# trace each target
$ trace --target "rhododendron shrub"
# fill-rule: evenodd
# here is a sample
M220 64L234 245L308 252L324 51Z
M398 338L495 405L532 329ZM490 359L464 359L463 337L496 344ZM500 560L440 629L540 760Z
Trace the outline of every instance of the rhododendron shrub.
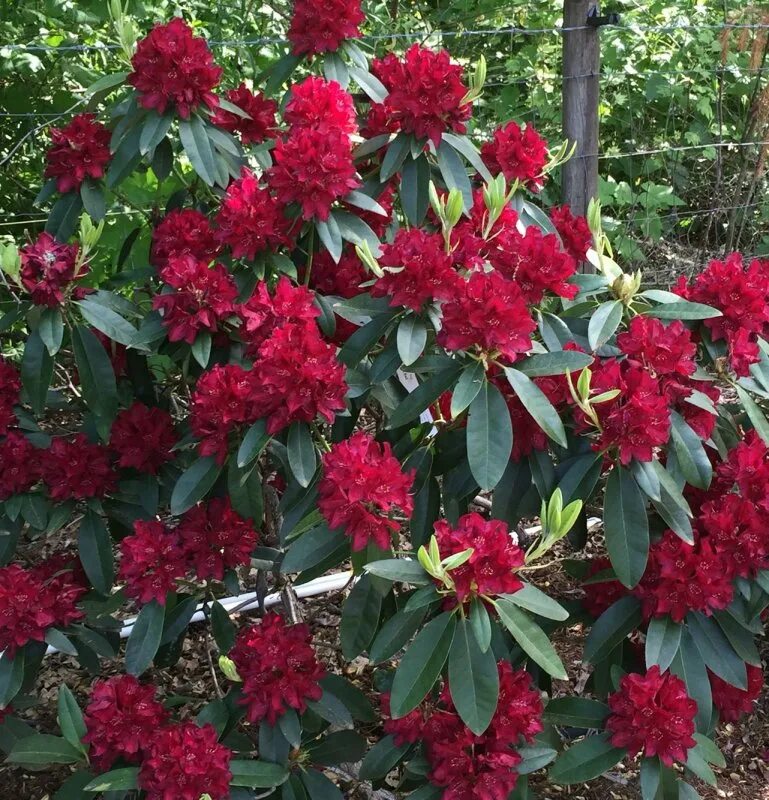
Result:
M586 219L535 204L569 147L551 148L532 125L505 120L485 137L469 137L486 63L467 69L445 50L417 44L368 56L354 42L366 29L360 2L296 0L287 28L288 52L253 80L230 79L205 39L182 17L159 22L135 44L121 16L127 71L100 80L88 108L39 141L49 155L38 203L48 223L2 248L0 404L0 743L13 765L69 764L68 793L174 800L351 796L359 782L419 800L524 800L530 774L542 770L557 784L585 783L622 761L640 771L642 800L696 797L692 778L712 781L721 757L713 742L720 723L750 713L764 683L755 638L769 602L769 343L769 262L731 255L667 290L647 289L613 259L595 202ZM62 683L57 716L36 713L37 677L48 646L74 656L93 679L83 703ZM184 646L216 648L199 702L168 694ZM340 625L320 642L314 605L299 600L333 575ZM569 670L578 643L590 674L586 684Z

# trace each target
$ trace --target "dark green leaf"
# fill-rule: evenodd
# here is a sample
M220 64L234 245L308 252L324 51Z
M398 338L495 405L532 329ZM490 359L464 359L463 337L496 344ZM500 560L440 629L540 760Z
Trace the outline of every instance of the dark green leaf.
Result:
M611 711L606 704L596 700L582 697L558 697L550 700L545 708L544 719L551 724L576 728L603 729L605 721Z
M196 362L204 369L208 366L210 359L212 343L212 338L210 332L206 331L200 331L197 335L191 347L191 353Z
M442 136L442 140L447 142L455 150L461 154L480 175L484 182L492 182L492 176L485 164L479 152L471 140L465 136L458 135L444 132Z
M513 429L508 407L500 391L493 383L484 380L479 391L470 404L466 431L467 443L467 458L473 476L483 490L491 490L498 484L507 466L513 448Z
M83 397L86 403L96 416L111 422L117 410L118 403L116 381L111 361L105 348L92 331L82 326L77 326L72 332L72 341Z
M686 618L688 630L707 667L718 676L731 685L743 690L747 689L747 676L745 664L741 658L735 653L727 638L713 619L698 612L690 612Z
M341 530L331 531L323 524L304 533L292 543L281 564L281 572L285 574L301 572L320 563L341 547L349 544L349 539Z
M173 114L166 114L161 116L154 111L150 111L147 115L142 126L139 142L139 150L142 155L152 152L165 137L170 129L174 118Z
M395 317L393 313L377 315L350 336L339 351L338 358L345 365L352 368L356 367L364 356L368 353L390 325ZM334 305L335 311L339 305Z
M336 221L333 216L329 216L327 220L315 220L315 226L320 240L331 256L334 262L338 263L342 253L343 247L343 242L340 229Z
M7 762L38 767L53 764L74 764L84 758L81 751L62 738L46 734L36 734L19 739L9 754Z
M334 783L322 773L312 769L300 773L300 778L306 789L309 796L310 800L344 800L344 796Z
M769 424L760 408L750 395L740 385L735 386L739 399L757 433L766 445L769 446Z
M588 341L592 350L596 351L612 337L617 329L622 319L623 311L623 304L618 300L601 303L591 317L588 328Z
M561 351L547 353L535 354L516 363L516 369L531 378L545 376L564 375L568 372L581 370L585 367L590 366L593 361L592 357L586 354L575 351Z
M714 616L719 626L735 651L744 661L755 666L761 666L761 659L752 634L735 619L728 611L715 611Z
M59 198L53 207L46 222L45 231L49 233L60 242L66 242L76 230L83 205L79 191L70 191Z
M392 176L396 174L410 152L411 140L411 136L404 133L399 133L389 145L381 163L379 179L383 183L389 180Z
M375 718L374 710L365 694L350 682L339 675L329 673L319 681L324 691L324 695L333 695L344 705L355 719L362 722L373 722Z
M45 642L51 647L60 652L70 655L77 655L77 650L75 646L66 635L56 628L47 628L45 635Z
M311 759L311 763L323 765L335 765L343 762L354 763L361 760L366 750L366 741L361 735L351 730L344 730L331 733L324 737L317 745L311 746L308 750Z
M46 347L50 355L53 356L59 351L62 343L64 329L62 315L60 309L56 308L45 308L41 314L38 332Z
M241 468L245 467L259 455L270 440L270 436L266 431L266 419L259 419L247 431L242 441L237 453L237 466Z
M83 517L78 533L78 549L80 561L87 576L92 585L101 595L109 595L114 579L114 566L111 537L105 521L91 509L87 509Z
M422 353L427 341L427 328L423 320L414 313L402 319L397 330L397 347L402 363L407 366L414 363Z
M490 648L492 636L491 620L484 601L475 596L471 602L469 617L469 623L476 641L481 651L485 652Z
M111 340L127 346L134 344L138 333L135 327L111 307L91 299L87 298L77 304L85 320L92 326L103 333Z
M253 464L242 469L236 465L236 456L232 455L228 463L227 472L227 490L234 509L242 516L253 521L256 528L260 525L263 517L263 497L261 476L257 465Z
M154 152L151 163L151 168L160 184L170 175L173 167L174 155L172 145L168 139L163 139L157 146Z
M182 145L195 171L206 184L213 186L218 180L219 173L215 153L208 136L205 123L200 117L193 115L188 119L179 119L179 132Z
M290 53L283 56L273 63L270 66L263 74L259 76L260 82L266 78L264 92L269 95L273 94L286 82L303 58Z
M196 596L180 599L170 610L166 610L163 627L163 631L160 644L162 646L170 644L176 641L186 630L194 613L196 612L198 603Z
M270 788L282 784L288 777L288 771L286 767L278 764L262 761L236 759L231 761L229 766L232 774L231 786L243 786L251 788Z
M442 140L437 150L437 156L438 166L447 188L459 190L462 194L465 211L473 206L472 186L465 166L455 150L448 142Z
M82 713L73 694L65 684L60 684L58 698L58 720L60 729L66 741L79 750L84 750L82 740L87 732Z
M21 375L22 383L32 410L38 416L42 415L45 408L48 388L52 379L54 362L38 331L34 331L29 334L25 343L24 352L21 365Z
M82 203L88 216L95 221L98 222L104 219L106 211L106 204L104 190L102 186L86 179L80 186L80 195Z
M598 735L590 736L572 746L558 757L548 772L549 779L555 784L566 784L583 783L598 777L616 765L626 754L626 749L613 747L610 743L608 732Z
M563 621L568 620L569 612L557 602L546 594L530 584L525 584L522 588L511 594L504 595L505 599L528 611L548 619Z
M688 695L697 702L697 714L696 718L698 731L707 731L710 726L712 711L712 696L710 683L705 663L688 630L683 630L679 649L670 667L671 672L683 679L686 685Z
M616 466L609 476L606 487L604 501L604 530L607 549L617 577L628 588L634 587L640 580L645 570L648 558L649 546L649 531L645 500L629 471L624 467Z
M375 663L380 663L394 656L413 636L420 626L426 614L427 608L421 608L413 611L400 611L388 619L377 634L370 648L370 659Z
M352 660L362 653L371 643L376 633L382 604L382 596L371 575L364 575L355 585L343 605L340 629L340 637L343 655L347 660Z
M410 422L416 418L445 391L451 387L455 380L461 367L460 363L458 362L432 376L422 383L404 399L391 415L388 427L397 428Z
M378 78L368 71L355 66L349 66L348 70L353 79L375 103L383 103L387 96L388 92L386 88Z
M501 620L523 651L548 674L560 680L567 680L567 674L561 660L544 631L523 611L505 598L499 598L495 604Z
M373 254L377 255L380 248L380 242L379 238L364 220L346 211L338 210L332 211L332 216L338 226L343 240L353 243L351 244L362 246L367 243Z
M646 315L665 320L700 320L713 318L722 316L722 313L713 307L707 305L681 300L681 301L666 303L656 306L645 313Z
M366 572L395 582L406 582L416 585L428 585L432 580L417 560L408 558L396 558L375 561L367 563L364 567Z
M682 630L682 626L667 616L653 618L650 622L647 631L645 647L645 661L647 669L656 664L664 672L671 664L679 648Z
M213 457L200 457L178 478L173 490L170 503L170 510L173 515L178 516L192 507L207 494L217 480L222 468Z
M636 629L640 623L642 618L639 602L635 597L627 596L617 601L603 613L593 625L586 641L583 657L586 662L596 664L604 660L627 636L631 631Z
M162 637L165 613L165 608L153 600L142 607L127 641L125 657L125 671L132 675L139 676L149 667L159 648Z
M505 374L508 381L523 405L539 426L552 440L564 447L567 446L566 435L563 423L553 405L541 389L528 377L515 369L505 367Z
M90 782L84 787L85 791L94 792L100 792L138 789L138 781L139 767L126 767L113 770L99 776Z
M480 392L485 382L485 367L480 361L472 361L462 372L451 396L451 405L450 410L452 419L456 419L463 411L467 409Z
M405 161L401 170L400 197L402 207L410 224L417 227L422 224L429 206L429 194L430 166L426 156L422 155L418 158Z
M703 490L709 487L712 477L712 466L700 438L677 412L671 410L671 437L674 447L679 467L683 476L688 483Z
M318 701L309 701L308 706L319 716L336 727L343 728L352 726L352 716L346 705L333 693L324 690L324 693Z
M396 747L392 736L388 735L377 742L369 751L363 760L360 771L360 778L364 780L377 780L385 777L404 757L411 747L408 743Z
M309 486L316 470L317 460L315 446L309 427L306 423L293 422L288 431L287 448L288 461L292 472L298 483L305 488Z

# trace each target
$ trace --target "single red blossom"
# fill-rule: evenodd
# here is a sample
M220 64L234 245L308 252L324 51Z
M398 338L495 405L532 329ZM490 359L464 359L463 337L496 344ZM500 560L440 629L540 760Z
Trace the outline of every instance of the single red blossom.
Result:
M17 420L14 408L19 402L21 387L21 380L19 372L16 367L0 355L0 435L7 433L11 427L15 425Z
M54 599L54 623L57 627L64 628L83 617L83 612L76 607L77 602L89 591L90 586L78 557L66 552L58 552L40 562L32 569L32 573L42 583L42 591Z
M283 205L298 204L303 220L315 218L324 222L328 219L333 204L361 185L353 160L350 136L340 131L325 132L305 127L292 130L286 138L278 139L272 152L274 164L267 173L269 185Z
M171 258L190 255L201 261L210 262L218 255L220 248L208 217L196 209L172 209L152 231L151 261L159 269L165 268Z
M413 744L422 739L425 726L425 715L427 710L423 704L414 709L404 716L396 719L391 718L390 693L380 694L380 705L384 721L383 727L385 734L392 736L396 747L400 747L406 744Z
M147 800L197 800L205 794L213 800L226 800L230 794L229 786L232 776L229 766L233 752L218 742L218 733L211 723L198 726L193 720L161 727L148 742L139 773L139 787L145 791Z
M481 156L492 175L503 174L508 183L519 181L534 193L540 191L544 183L544 169L548 160L548 144L529 123L523 130L514 120L495 130L492 140L484 144L481 149Z
M391 119L387 107L382 103L371 102L366 116L360 131L362 137L368 140L380 135L395 133L399 131L401 126L398 120ZM382 152L383 147L377 152Z
M96 120L95 115L90 113L77 114L65 127L51 129L52 146L47 153L47 164L45 170L45 177L55 179L58 191L62 194L78 190L86 179L99 180L104 176L106 167L111 158L110 147L111 131L105 126Z
M117 465L122 468L132 468L140 472L156 475L161 466L174 458L173 449L178 440L174 430L173 419L167 411L156 407L151 408L139 402L135 402L132 406L119 412L114 421L111 429L109 447L118 456Z
M392 243L383 245L379 263L385 274L374 283L370 290L373 297L390 297L390 305L394 307L403 306L417 312L423 310L424 305L434 300L450 300L456 295L459 277L452 267L452 258L445 252L442 235L435 233L429 233L420 228L401 228L397 232Z
M331 528L340 528L351 539L353 552L363 550L371 543L383 550L391 546L392 536L401 526L391 516L398 511L409 518L413 509L413 499L409 493L414 480L414 471L404 472L388 443L380 444L368 434L362 431L354 434L348 439L333 445L330 451L323 456L323 475L319 483L318 507Z
M658 756L664 765L671 766L676 761L685 763L688 751L696 745L694 738L697 703L688 696L685 683L678 677L669 672L661 673L659 667L654 665L644 675L633 673L625 675L620 681L619 690L608 697L608 702L611 712L605 727L610 733L612 746L626 748L631 756L640 753L647 758Z
M466 122L472 114L472 104L464 101L468 91L463 81L463 68L452 62L447 50L434 50L414 43L407 51L401 60L392 53L372 62L372 71L389 91L383 103L389 122L398 124L401 131L415 135L417 139L429 139L438 147L444 132L466 133Z
M561 240L564 250L579 263L586 260L588 251L593 245L593 237L586 219L582 216L577 216L573 214L569 205L565 204L559 207L552 208L550 212L550 218Z
M217 332L224 321L234 314L238 290L233 277L222 264L217 263L210 267L207 262L196 259L193 255L171 257L160 273L162 279L171 290L155 296L153 300L153 308L162 312L162 321L171 342L184 341L192 345L201 331Z
M175 589L176 580L184 576L187 570L185 556L177 530L172 530L157 520L136 520L134 524L134 533L124 538L120 544L121 557L118 578L126 583L125 593L142 605L154 600L161 605L165 605L167 593Z
M88 264L81 264L78 268L78 258L79 248L77 244L66 244L58 242L50 233L42 232L35 241L20 248L21 268L20 276L22 285L30 295L33 304L54 308L60 306L65 300L65 295L72 283L86 274L89 270Z
M0 471L0 501L4 501L13 495L27 492L39 481L41 473L41 466L40 453L22 433L12 429L0 442L0 463L2 467Z
M736 484L741 496L765 511L769 511L769 449L754 429L746 433L742 441L730 450L725 461L717 467L717 473L719 480L730 486Z
M255 93L248 89L245 83L241 83L238 87L227 91L224 95L228 101L242 110L249 117L243 117L218 106L212 115L213 124L231 133L238 133L244 145L259 144L276 135L277 129L276 120L277 104L274 100L267 98L260 92Z
M166 722L168 715L163 706L157 699L155 686L143 685L132 675L120 675L96 682L91 690L89 700L83 714L86 731L82 741L89 745L89 759L98 772L108 771L119 758L133 765L139 762L145 748L158 728Z
M126 80L139 91L139 103L143 108L152 109L163 115L170 104L183 119L188 119L193 111L202 106L215 110L219 100L213 92L221 77L222 69L215 65L212 54L204 38L194 36L192 28L180 17L176 17L166 24L157 24L148 35L139 41L131 61L133 69Z
M596 619L617 601L628 594L628 590L616 578L607 578L599 582L583 584L584 596L582 600L582 605L591 616ZM598 557L590 560L586 577L590 578L610 568L612 563L608 557Z
M253 355L259 348L272 334L276 327L288 322L306 324L313 326L321 310L314 304L314 294L304 286L294 286L286 276L280 276L271 297L266 282L259 282L248 300L240 306L239 312L242 319L241 336L247 344L247 352Z
M631 320L628 331L617 335L617 345L631 360L641 363L656 377L672 375L689 376L695 372L696 366L694 359L696 354L696 346L691 338L691 333L679 319L666 325L661 321L655 318L638 315Z
M511 363L531 349L531 335L537 327L529 312L522 294L517 284L504 278L497 272L472 272L468 280L455 282L458 295L442 305L442 327L437 337L438 343L448 350L466 350L476 347L484 353L498 353Z
M360 38L360 25L365 21L365 16L361 9L361 0L294 0L293 11L287 39L292 43L292 54L299 56L311 56L337 51L344 40Z
M243 167L239 179L231 182L226 192L216 219L217 227L216 236L219 242L230 247L233 257L254 260L259 253L291 246L290 221L283 213L283 205L274 198L266 188L260 187L258 179L250 169Z
M225 571L250 564L251 555L257 543L257 534L251 521L244 519L232 507L228 497L211 500L194 506L181 517L177 530L186 557L200 580L210 579L223 580Z
M468 560L450 572L458 601L462 603L478 595L494 596L513 593L522 588L523 584L515 571L524 564L525 554L514 542L507 525L499 520L486 520L479 514L474 512L461 516L456 527L452 527L446 520L438 520L435 524L435 533L442 558L461 553L469 549L473 551Z
M738 377L749 377L751 365L760 362L760 348L754 335L745 328L741 328L729 336L729 364L731 368Z
M311 422L319 416L329 422L333 421L335 414L345 408L346 385L344 366L337 360L335 348L323 341L316 327L301 323L285 323L275 329L270 338L262 344L251 378L251 397L254 408L259 409L260 416L268 416L267 433L275 434L293 422Z
M500 688L497 708L491 723L490 732L504 743L533 742L535 736L544 729L542 718L544 708L541 694L533 684L531 675L524 669L515 670L508 661L498 661L499 683Z
M756 701L759 697L763 689L763 672L761 667L746 663L748 684L746 689L741 689L730 684L708 670L708 675L711 687L713 704L718 710L721 720L728 722L736 722L744 716L754 712Z
M308 128L324 133L339 131L346 134L353 134L357 132L356 112L352 96L338 82L315 76L309 76L300 83L293 85L290 90L290 97L283 114L285 122L293 129Z
M70 438L54 438L46 452L40 454L41 476L48 489L49 497L58 503L71 499L81 500L93 497L102 497L115 489L117 477L111 465L109 450L102 445L90 443L84 434L77 434Z
M287 625L281 616L272 611L264 616L260 624L244 627L238 632L235 643L229 654L243 683L240 704L245 706L247 719L254 724L265 720L273 726L287 710L292 709L301 714L307 709L307 701L319 701L323 691L319 683L326 671L318 660L312 645L312 634L306 624Z

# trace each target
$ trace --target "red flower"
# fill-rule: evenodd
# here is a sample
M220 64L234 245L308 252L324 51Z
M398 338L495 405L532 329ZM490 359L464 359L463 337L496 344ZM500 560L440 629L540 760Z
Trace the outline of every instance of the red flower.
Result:
M261 143L275 135L277 130L275 117L277 110L277 104L274 100L267 98L260 92L255 93L249 90L245 83L241 83L237 88L227 91L225 95L227 100L247 114L250 118L245 118L225 110L221 106L217 107L212 116L212 123L232 133L239 133L242 141L245 145Z
M65 293L70 284L87 273L89 269L87 264L80 265L78 270L77 260L79 248L76 244L69 245L57 242L55 238L45 231L39 235L36 241L20 248L21 266L20 276L22 284L31 297L32 303L54 308L62 304L65 298Z
M688 750L696 745L693 735L695 728L694 718L697 712L697 703L687 695L685 682L671 673L660 673L659 667L654 665L644 675L631 673L621 679L618 691L609 696L608 702L611 712L605 727L611 734L612 746L626 748L631 756L641 752L645 758L658 756L664 765L671 766L674 761L686 762Z
M264 251L274 251L283 246L291 246L291 238L289 234L290 222L284 215L282 205L270 195L268 190L259 186L259 181L250 169L243 167L240 178L230 184L223 199L216 221L219 227L216 233L218 240L231 248L233 257L254 260L258 254Z
M481 149L481 155L485 164L493 175L503 174L508 184L518 180L532 191L538 192L544 184L543 170L548 160L547 142L540 136L532 125L527 125L523 130L514 120L495 130L492 140L484 144Z
M660 376L674 375L689 376L697 369L695 363L696 345L692 342L690 332L681 321L676 320L667 325L657 319L638 315L632 319L627 332L621 333L617 338L617 346L632 359L642 363L653 375Z
M250 564L250 557L257 543L257 534L251 522L245 519L235 512L228 498L215 498L208 502L196 505L181 517L177 531L186 556L191 563L198 578L202 580L210 578L222 581L226 570Z
M585 261L587 256L587 252L593 245L592 233L585 217L574 215L567 203L559 207L551 208L550 217L562 242L565 251L578 262Z
M588 613L596 619L617 601L628 594L627 590L617 579L608 578L596 583L586 583L582 585L585 595L582 600L582 604ZM586 577L592 577L611 567L610 559L606 557L590 559Z
M164 268L172 257L191 255L200 260L209 262L215 258L219 252L220 248L207 216L194 209L173 209L154 229L152 235L151 262L158 268Z
M234 646L229 654L234 663L243 682L241 704L246 706L246 716L250 722L257 723L265 719L272 726L290 708L302 713L307 709L307 700L316 701L324 694L319 682L326 673L316 656L309 627L305 624L287 625L278 614L271 612L266 614L259 625L248 626L239 630Z
M84 720L87 732L82 740L90 745L89 758L98 771L108 771L117 759L122 759L130 763L138 763L145 748L159 726L165 723L168 715L162 704L157 700L155 686L140 684L134 676L120 675L96 682L91 691L89 702L84 711Z
M746 433L744 440L730 450L726 460L718 468L718 476L722 481L737 485L742 496L765 511L769 511L769 450L754 429Z
M524 562L525 554L514 542L506 524L499 520L485 520L479 513L469 513L460 518L456 527L452 528L446 520L440 520L435 523L435 533L442 559L469 549L473 551L468 560L449 572L454 582L456 596L461 604L475 595L495 595L515 593L524 585L515 572Z
M519 287L514 283L503 278L499 273L473 272L467 281L456 281L458 295L442 306L443 326L437 337L439 343L448 350L467 350L474 346L487 353L498 352L510 362L515 361L519 354L526 353L531 347L531 334L536 328L536 324L529 313Z
M181 546L178 531L170 529L158 520L134 521L134 533L124 538L120 543L121 557L119 572L119 578L126 582L125 593L143 605L155 599L160 605L165 605L167 592L174 591L177 579L183 577L186 572L185 554Z
M157 407L150 408L139 402L135 402L131 407L119 412L112 425L109 446L118 457L118 466L124 468L133 468L140 472L156 475L163 464L173 459L173 448L177 442L173 420L169 413Z
M522 669L516 671L508 661L499 661L498 665L500 688L497 709L492 720L490 731L504 743L516 743L522 740L531 743L537 734L543 730L542 718L543 706L541 694L532 684L531 674Z
M255 420L254 409L251 397L251 374L238 365L217 365L201 375L192 394L190 410L190 426L196 437L200 440L199 451L202 456L215 456L219 464L223 464L227 456L229 435L238 425Z
M404 473L388 442L381 445L365 432L357 432L348 439L336 444L323 457L324 474L319 483L318 507L331 528L341 528L352 541L353 552L363 550L371 542L384 551L391 545L392 536L401 526L390 517L398 508L408 518L414 508L410 492L415 472Z
M212 90L218 85L223 70L214 64L212 54L203 38L194 36L192 29L183 19L176 17L166 24L157 24L145 38L139 41L131 62L133 69L126 80L140 93L139 102L142 107L154 110L163 115L169 105L173 105L181 118L188 119L193 111L203 104L212 110L218 106L218 99Z
M41 466L39 452L24 435L17 431L9 431L4 439L0 443L0 463L3 467L0 471L0 501L7 500L10 496L27 492L36 484L40 477Z
M294 421L309 422L320 416L328 422L333 421L335 414L345 408L346 385L344 368L337 359L334 348L322 340L316 327L301 323L286 323L276 328L270 338L261 346L258 360L252 373L252 401L255 408L260 410L260 416L268 416L267 431L271 434L275 434Z
M162 311L162 321L171 342L182 341L193 344L200 331L216 332L222 323L235 312L235 303L238 291L234 279L224 266L218 263L209 268L207 261L197 260L193 255L173 256L160 272L161 278L173 291L157 295L153 299L153 309Z
M208 795L213 800L226 800L229 796L229 785L232 775L229 768L232 752L218 741L218 733L211 723L199 726L194 722L188 721L162 727L149 741L139 774L139 785L146 793L147 800L198 800L203 795Z
M445 252L442 235L435 233L429 233L419 228L400 228L395 235L394 242L383 245L379 263L386 273L369 289L374 297L390 297L391 307L404 306L419 313L425 304L434 300L451 300L457 293L458 276L452 266L452 257Z
M413 744L423 738L425 726L425 708L421 706L414 709L404 716L396 719L391 718L390 693L385 693L380 696L380 703L382 714L385 717L383 727L385 734L392 736L396 747L400 747L405 744Z
M356 112L352 96L335 81L328 81L316 76L309 76L300 83L291 86L290 99L285 108L284 119L291 128L310 128L324 133L341 132L349 135L357 132Z
M0 355L0 435L7 433L11 426L15 425L17 420L13 407L18 404L21 387L21 381L19 373L15 366Z
M439 145L444 132L466 133L465 123L470 117L472 112L471 103L463 102L468 90L463 81L463 70L461 66L452 63L446 50L435 51L415 43L407 51L402 61L392 53L372 63L372 72L382 81L389 93L383 102L390 124L397 123L403 132L413 134L419 139L430 139L435 145Z
M84 434L77 434L69 439L61 438L54 438L49 448L40 455L42 479L48 488L50 499L59 502L71 499L81 500L92 497L102 497L113 490L116 484L116 475L111 465L109 451L102 445L90 443Z
M328 219L332 204L361 185L353 162L350 136L340 131L325 132L316 129L300 128L291 131L287 138L278 140L272 153L274 165L268 172L268 182L283 205L295 203L301 207L302 218L306 220L314 218L324 221Z
M755 703L763 690L763 673L761 667L746 663L748 683L747 688L743 690L728 683L720 678L708 669L708 674L711 686L713 703L718 710L722 720L728 722L736 722L744 715L753 713L755 709Z
M110 146L111 132L90 113L82 113L75 116L65 127L51 129L52 147L48 150L45 177L55 178L58 191L64 193L78 190L86 179L100 180L104 175L106 166L111 159Z
M315 320L320 314L320 310L314 303L313 293L303 286L293 286L286 276L280 276L271 297L265 282L259 282L251 296L239 309L243 322L241 329L241 335L248 345L247 353L255 353L259 348L272 334L275 328L287 322L304 323L313 326Z
M360 26L365 19L360 0L294 0L293 13L287 37L292 44L292 53L299 56L304 55L311 56L338 50L344 40L360 37Z

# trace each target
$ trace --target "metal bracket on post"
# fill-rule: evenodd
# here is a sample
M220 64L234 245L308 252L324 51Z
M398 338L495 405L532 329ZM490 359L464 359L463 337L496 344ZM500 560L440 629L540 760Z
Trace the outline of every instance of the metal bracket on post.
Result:
M590 10L587 17L586 24L591 27L596 28L602 27L608 25L618 25L620 22L620 16L617 12L612 12L607 15L600 15L599 6L595 5Z

